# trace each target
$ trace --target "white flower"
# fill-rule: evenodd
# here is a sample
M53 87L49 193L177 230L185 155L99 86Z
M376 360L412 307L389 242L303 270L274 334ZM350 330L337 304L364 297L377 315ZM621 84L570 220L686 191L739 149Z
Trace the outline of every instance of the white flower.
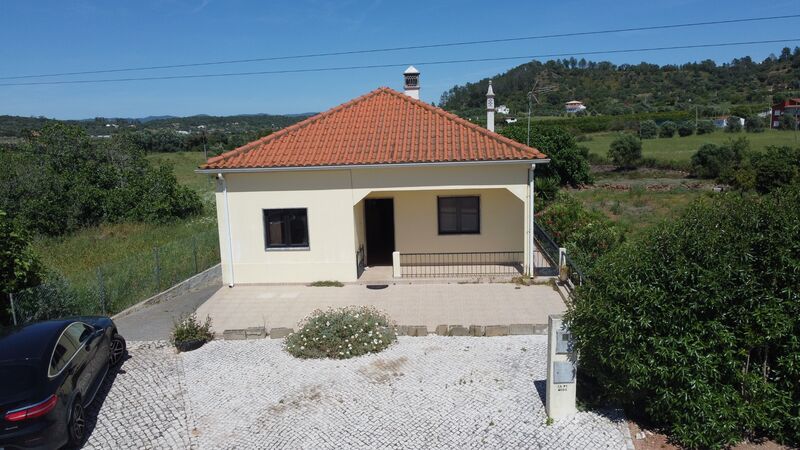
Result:
M326 326L330 326L330 322L328 320L326 323Z
M375 338L373 341L373 344L377 344L378 342L377 338L376 340Z
M303 346L301 346L300 349L302 350L306 347Z

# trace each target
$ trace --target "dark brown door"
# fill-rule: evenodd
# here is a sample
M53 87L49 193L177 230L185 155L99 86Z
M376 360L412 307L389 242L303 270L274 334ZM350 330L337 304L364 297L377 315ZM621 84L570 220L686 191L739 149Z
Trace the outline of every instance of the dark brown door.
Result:
M367 257L367 264L371 266L378 265L392 265L392 253L395 249L394 232L394 220L393 199L365 199L365 218Z

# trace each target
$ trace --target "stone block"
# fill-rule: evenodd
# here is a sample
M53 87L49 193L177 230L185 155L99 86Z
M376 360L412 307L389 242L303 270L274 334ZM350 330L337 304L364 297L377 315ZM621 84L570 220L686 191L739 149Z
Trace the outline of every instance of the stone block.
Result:
M277 327L275 328L271 328L269 334L272 339L278 339L287 337L289 334L293 333L293 328Z
M463 326L459 325L453 325L449 327L449 335L452 336L468 336L469 332L467 328Z
M423 337L428 335L427 327L425 326L408 326L408 336L421 337Z
M509 327L509 335L530 335L534 334L534 324L511 324Z
M509 327L506 325L491 325L485 327L485 336L489 337L502 336L507 336L509 333Z
M535 324L533 325L534 329L534 333L532 334L541 335L547 335L548 333L548 325L546 324Z
M469 334L470 336L479 337L484 336L484 327L479 325L470 325L469 328Z
M265 327L251 327L246 329L246 339L262 339L266 337L266 331Z
M224 340L246 340L246 329L230 329L228 330L224 330L223 335Z
M395 331L398 337L399 336L407 336L408 334L408 326L404 325L400 325L395 327Z
M447 336L448 334L448 326L443 324L444 325L438 325L436 328L436 334L439 336Z

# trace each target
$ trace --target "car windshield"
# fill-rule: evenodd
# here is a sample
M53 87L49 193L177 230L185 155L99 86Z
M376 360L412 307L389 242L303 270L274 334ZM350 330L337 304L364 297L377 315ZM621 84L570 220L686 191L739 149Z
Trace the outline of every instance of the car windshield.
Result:
M4 397L28 390L34 387L37 379L34 366L26 365L4 364L6 365L0 365L0 397Z

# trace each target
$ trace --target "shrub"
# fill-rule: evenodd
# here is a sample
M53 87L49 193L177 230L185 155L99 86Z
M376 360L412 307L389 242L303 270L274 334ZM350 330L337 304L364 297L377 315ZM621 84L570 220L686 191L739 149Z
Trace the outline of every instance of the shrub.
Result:
M174 324L170 342L175 346L180 348L182 344L190 343L194 341L207 342L213 340L214 336L212 329L211 317L206 317L205 322L201 324L197 319L195 314L193 313L184 317L178 322Z
M696 132L699 135L709 134L714 132L716 128L712 120L700 120L698 123Z
M708 144L703 144L691 158L691 171L692 175L700 178L714 179L726 176L732 170L738 166L742 158L749 148L749 143L744 137L730 141L722 145Z
M693 134L695 130L694 123L687 121L683 121L678 124L677 128L678 136L683 137L689 136Z
M659 130L659 137L664 138L670 138L674 136L677 130L677 127L675 123L671 121L665 121L660 125Z
M765 132L765 119L760 117L756 115L751 115L746 118L744 128L746 132Z
M343 283L338 281L332 280L324 280L320 281L316 281L311 283L310 286L313 287L343 287L344 285Z
M800 271L800 207L800 189L797 185L766 197L730 195L707 196L692 205L677 219L663 222L638 239L631 241L602 258L594 267L590 282L577 290L575 300L568 305L567 320L574 337L582 376L595 381L603 401L615 402L670 430L673 438L689 448L717 448L733 444L745 437L769 437L791 445L800 443L800 305Z
M796 130L798 126L798 120L794 116L787 114L781 115L780 124L780 129L787 130Z
M641 122L640 121L639 131L639 135L641 139L651 139L656 137L658 132L658 127L655 121L651 120L646 120Z
M588 149L578 146L572 134L560 127L536 125L531 132L531 145L544 153L550 158L551 162L537 169L537 176L554 177L560 185L569 185L575 187L592 182L588 161ZM522 143L527 141L527 128L519 126L510 126L504 128L500 131L504 136Z
M558 244L567 248L569 253L576 262L585 269L590 269L599 257L618 246L624 239L623 230L614 224L601 213L587 210L576 198L568 194L560 193L557 197L556 201L547 206L541 213L537 214L537 221L553 238Z
M740 117L731 115L728 118L726 122L725 131L733 133L740 132L742 128Z
M793 149L789 147L778 147L772 146L767 148L765 152L751 155L750 158L755 178L755 189L761 193L768 193L780 187L794 182L800 178L800 148Z
M344 359L384 350L396 340L396 333L387 316L372 307L362 306L351 306L346 308L330 309L324 311L316 310L300 324L299 331L291 334L286 339L285 348L292 355L299 358L321 358Z
M80 300L64 278L56 273L51 272L43 275L44 281L40 285L21 291L15 295L15 309L19 323L23 324L77 315L82 312Z
M620 168L628 169L637 167L642 157L642 147L641 140L630 134L622 134L610 144L608 155L614 164Z

